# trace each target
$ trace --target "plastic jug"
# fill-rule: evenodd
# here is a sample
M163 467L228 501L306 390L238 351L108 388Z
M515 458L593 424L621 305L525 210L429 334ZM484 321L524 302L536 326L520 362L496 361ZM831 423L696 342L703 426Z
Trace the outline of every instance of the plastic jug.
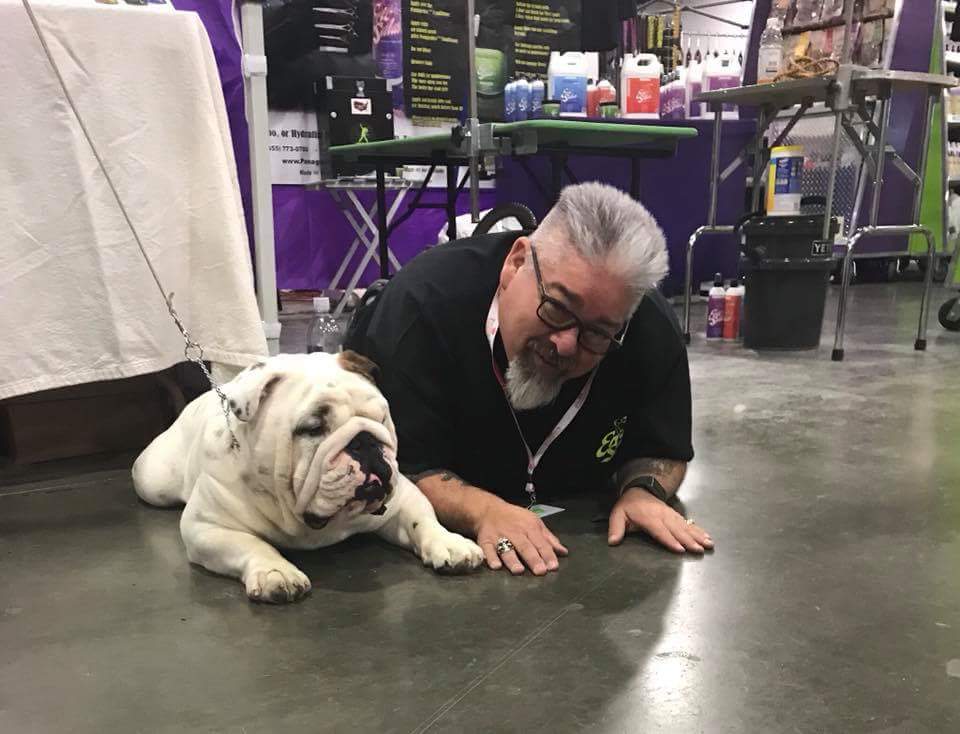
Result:
M725 52L722 56L711 56L707 62L703 85L706 91L713 91L740 86L740 69L736 58ZM731 104L723 104L722 119L738 119L738 110L736 106Z
M572 116L586 117L587 108L587 96L588 62L585 52L551 52L550 60L548 68L548 98L560 101L560 113Z
M660 80L662 72L661 64L654 54L625 54L621 74L621 87L623 98L623 118L658 118L660 110Z
M703 110L704 104L693 100L703 91L703 63L694 59L688 69L686 75L686 97L688 104L687 118L698 119L704 116Z

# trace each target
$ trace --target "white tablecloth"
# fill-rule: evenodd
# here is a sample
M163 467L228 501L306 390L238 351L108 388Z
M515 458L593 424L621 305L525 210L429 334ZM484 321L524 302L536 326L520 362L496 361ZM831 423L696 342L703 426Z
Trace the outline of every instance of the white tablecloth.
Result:
M206 359L239 367L268 352L254 294L252 270L228 125L217 69L205 30L196 14L144 7L90 3L86 5L35 2L33 6L67 84L165 286L193 337L204 346ZM78 383L118 378L160 370L183 360L182 341L63 94L20 1L0 0L0 379L0 398Z

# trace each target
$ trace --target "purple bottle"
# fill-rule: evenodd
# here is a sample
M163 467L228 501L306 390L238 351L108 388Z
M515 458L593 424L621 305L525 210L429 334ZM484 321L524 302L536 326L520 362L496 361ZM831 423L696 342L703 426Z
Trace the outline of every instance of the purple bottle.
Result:
M710 290L708 296L706 335L709 340L718 339L722 339L723 334L725 299L725 292L721 273L716 273L714 281L714 285Z

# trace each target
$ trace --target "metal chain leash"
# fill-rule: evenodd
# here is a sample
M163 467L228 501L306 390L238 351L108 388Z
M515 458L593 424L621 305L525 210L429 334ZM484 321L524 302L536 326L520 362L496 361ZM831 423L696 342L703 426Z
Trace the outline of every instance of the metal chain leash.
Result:
M184 354L186 360L199 366L211 387L218 396L231 440L231 449L237 449L240 445L231 425L229 401L221 387L213 377L203 360L203 347L191 337L173 304L173 291L168 295L131 219L71 95L49 48L29 0L21 0L41 45L59 83L67 101L92 152L147 266L171 317L185 341Z

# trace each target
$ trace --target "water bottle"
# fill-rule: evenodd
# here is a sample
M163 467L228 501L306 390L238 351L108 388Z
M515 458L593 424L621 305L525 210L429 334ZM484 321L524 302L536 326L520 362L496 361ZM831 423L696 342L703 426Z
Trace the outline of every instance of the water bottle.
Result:
M721 339L723 335L724 314L725 306L725 292L721 273L716 273L713 286L708 293L706 336L709 340Z
M530 100L529 119L535 119L541 117L542 113L542 105L545 95L545 85L543 81L538 79L530 83Z
M314 315L308 328L307 339L307 353L317 352L338 353L342 343L343 335L342 326L330 311L330 299L325 297L313 299Z
M781 70L783 42L780 19L773 14L767 21L766 27L761 36L758 55L757 84L766 84L774 82Z

